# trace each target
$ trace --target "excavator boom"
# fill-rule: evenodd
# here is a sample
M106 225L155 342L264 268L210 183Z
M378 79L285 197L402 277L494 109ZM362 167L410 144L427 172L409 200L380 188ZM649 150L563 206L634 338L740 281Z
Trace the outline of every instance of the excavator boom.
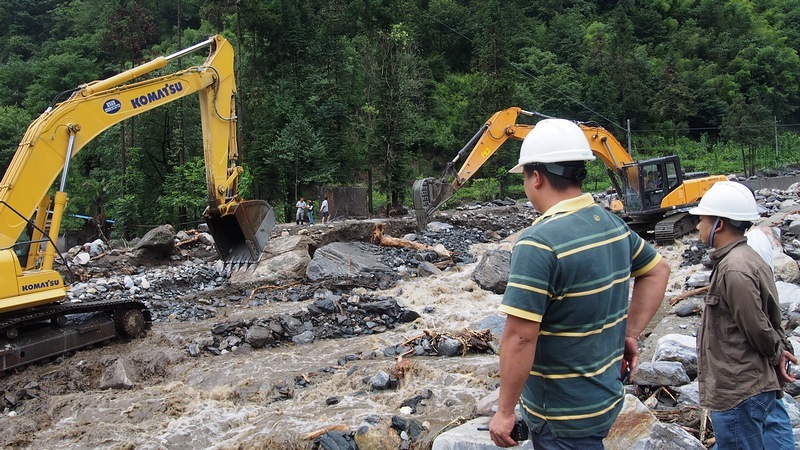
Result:
M199 95L208 199L208 206L204 213L220 257L230 264L250 264L258 261L274 227L275 219L273 209L264 201L242 199L238 192L239 177L244 172L239 163L233 49L228 41L219 35L170 55L161 57L106 79L87 83L76 88L68 99L49 108L30 124L0 184L0 338L20 338L17 342L7 343L5 351L0 350L0 370L29 362L20 355L43 357L75 348L119 335L134 336L146 326L151 314L141 302L105 303L96 307L70 307L56 304L65 297L67 289L59 273L53 267L61 221L67 202L67 178L70 162L89 142L114 124L195 93ZM112 318L93 328L96 333L78 331L58 341L66 344L55 346L40 336L46 333L40 326L42 322L54 321L79 309L81 313L100 312ZM209 48L210 52L203 65L188 68L171 74L134 82L138 78L163 68L171 61L202 48ZM32 229L27 256L21 264L18 240L26 229ZM48 194L60 173L61 178L52 197Z

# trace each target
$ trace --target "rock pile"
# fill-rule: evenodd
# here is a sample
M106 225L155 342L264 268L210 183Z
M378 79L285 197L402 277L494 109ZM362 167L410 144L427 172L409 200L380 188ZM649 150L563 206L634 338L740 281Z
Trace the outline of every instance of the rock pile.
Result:
M241 319L219 323L213 326L210 335L195 339L187 348L191 356L198 356L204 351L218 355L224 352L236 350L239 346L247 346L251 348L274 347L290 342L300 345L307 344L319 339L343 338L384 332L395 327L401 323L412 322L418 318L420 314L405 308L398 299L385 297L363 297L353 294L335 294L328 290L321 289L314 293L314 299L305 310L291 314L283 314L265 318Z

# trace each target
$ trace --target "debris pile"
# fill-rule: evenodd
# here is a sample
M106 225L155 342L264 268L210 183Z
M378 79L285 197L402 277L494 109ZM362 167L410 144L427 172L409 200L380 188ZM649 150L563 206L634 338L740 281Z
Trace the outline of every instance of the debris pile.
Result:
M276 347L288 342L302 345L321 339L342 338L386 332L401 323L412 322L418 318L420 314L405 308L398 299L387 297L364 297L354 294L346 294L338 295L328 290L320 289L314 295L314 299L304 310L291 314L281 314L265 318L239 319L215 324L211 330L210 335L197 338L189 345L188 352L193 356L198 356L204 351L217 355L233 350L244 344L252 348Z

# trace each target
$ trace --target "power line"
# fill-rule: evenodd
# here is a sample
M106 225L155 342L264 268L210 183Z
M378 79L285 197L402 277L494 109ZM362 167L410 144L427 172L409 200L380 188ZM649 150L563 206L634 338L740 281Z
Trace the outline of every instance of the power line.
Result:
M800 126L800 123L780 124L771 123L768 125L752 125L730 126L708 127L678 127L654 129L632 129L631 132L663 132L686 131L707 131L711 130L720 131L730 129L760 129L764 128L772 130L776 127L783 128L795 127Z

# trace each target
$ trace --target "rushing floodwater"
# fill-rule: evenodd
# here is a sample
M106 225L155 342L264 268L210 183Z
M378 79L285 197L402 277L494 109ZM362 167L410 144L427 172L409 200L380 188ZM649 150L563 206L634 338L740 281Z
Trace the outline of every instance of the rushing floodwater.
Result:
M305 434L340 423L356 429L368 415L401 415L401 402L431 389L433 396L419 405L416 414L404 415L425 424L429 431L424 437L430 440L451 422L471 417L476 401L493 391L499 381L497 355L468 355L464 357L407 357L412 365L396 390L370 391L364 380L381 371L392 372L396 360L389 357L352 361L340 366L337 362L347 354L368 354L411 339L428 330L441 332L477 329L480 320L496 315L501 296L482 290L470 278L475 264L449 269L443 276L408 280L381 294L394 296L423 316L415 322L377 335L321 341L301 346L290 344L281 347L193 358L186 355L186 344L196 337L207 334L214 323L237 317L264 317L305 307L303 303L281 303L252 308L225 307L226 316L199 323L156 323L146 338L79 352L59 364L38 365L0 379L0 387L10 391L32 382L37 383L41 400L30 401L13 414L0 416L0 445L44 449L130 448L151 449L305 448L311 443L301 439ZM132 390L100 390L96 387L104 370L121 355L132 361L140 371L160 373L152 369L153 361L169 361L165 376L144 374ZM305 376L308 386L298 387L294 379ZM325 401L335 395L340 402L329 406Z

